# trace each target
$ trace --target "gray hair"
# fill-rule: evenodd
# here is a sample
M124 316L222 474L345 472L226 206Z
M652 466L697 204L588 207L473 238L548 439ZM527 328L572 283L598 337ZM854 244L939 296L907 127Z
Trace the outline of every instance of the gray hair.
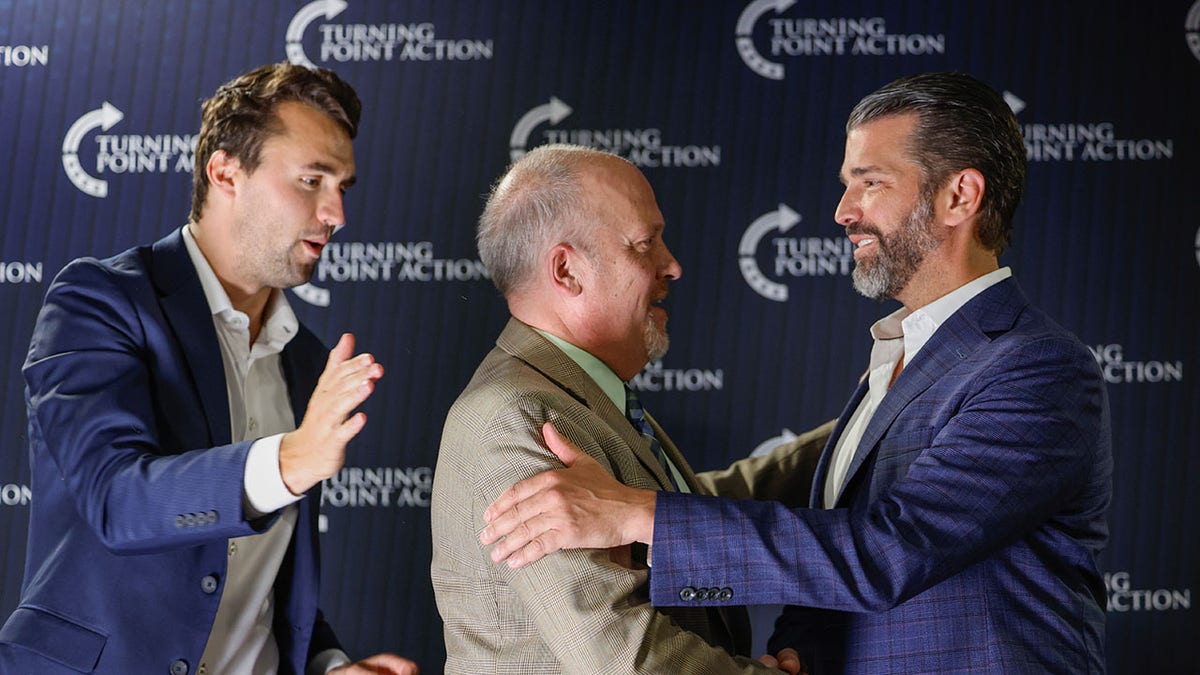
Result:
M1012 219L1024 189L1027 161L1023 137L1015 116L999 94L980 81L964 73L941 72L917 75L899 79L866 96L853 108L846 126L847 133L859 126L884 117L915 113L917 122L910 141L909 151L913 160L922 168L922 194L931 198L951 174L969 168L977 169L984 176L985 186L977 234L981 244L998 255L1007 247L1012 234Z
M476 239L481 260L488 270L497 289L506 297L531 279L542 253L559 242L569 243L587 254L590 250L589 239L583 232L589 214L581 180L587 167L601 160L618 156L581 146L555 144L536 147L510 166L492 188L479 222Z

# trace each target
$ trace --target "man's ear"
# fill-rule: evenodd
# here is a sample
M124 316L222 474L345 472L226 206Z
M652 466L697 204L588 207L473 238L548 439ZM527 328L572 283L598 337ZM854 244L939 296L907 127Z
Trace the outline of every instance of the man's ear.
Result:
M984 177L978 170L971 168L959 171L951 176L942 192L942 201L946 208L944 221L947 225L952 227L971 220L979 213L986 186Z
M581 266L586 264L580 252L570 244L560 243L551 248L544 259L552 285L556 292L565 294L572 297L579 295L584 291L580 276Z
M241 170L240 161L228 154L223 150L218 150L209 157L205 169L211 190L216 190L226 194L231 194L236 190L235 179L237 175Z

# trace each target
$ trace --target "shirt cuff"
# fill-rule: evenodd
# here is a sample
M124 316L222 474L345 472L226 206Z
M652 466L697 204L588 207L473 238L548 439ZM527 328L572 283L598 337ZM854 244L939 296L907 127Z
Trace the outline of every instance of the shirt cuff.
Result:
M301 497L291 493L283 482L279 462L279 452L283 433L253 441L248 452L244 477L244 501L249 521L271 513L298 501Z
M328 649L319 653L310 660L305 669L306 675L322 675L337 667L350 664L351 662L348 656L341 649Z

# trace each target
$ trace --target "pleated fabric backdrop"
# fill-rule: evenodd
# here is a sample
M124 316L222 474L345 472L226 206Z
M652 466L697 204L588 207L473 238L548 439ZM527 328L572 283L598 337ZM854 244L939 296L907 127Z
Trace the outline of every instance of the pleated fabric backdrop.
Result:
M685 270L670 299L672 351L634 380L642 398L699 468L715 468L839 414L869 356L868 325L894 307L862 299L850 288L850 248L834 222L845 115L861 96L896 77L926 70L966 70L1004 92L1023 126L1032 164L1007 263L1033 300L1092 347L1110 385L1116 464L1111 545L1102 560L1109 582L1109 671L1194 674L1200 667L1200 615L1191 593L1200 583L1198 386L1193 370L1200 361L1200 0L1086 2L902 0L560 1L214 0L0 0L0 437L0 616L12 612L19 598L30 500L21 364L45 287L67 260L83 255L106 256L165 234L186 222L199 102L229 77L262 63L286 59L334 68L358 89L365 111L356 147L359 181L347 198L348 226L327 250L312 284L291 296L298 315L329 343L348 329L387 366L388 375L365 409L371 419L342 472L323 486L324 609L347 646L359 656L389 649L417 658L428 674L442 670L441 628L429 581L429 492L443 415L495 338L508 314L477 258L472 232L487 189L514 156L535 145L566 140L612 150L643 166L668 222L666 239Z

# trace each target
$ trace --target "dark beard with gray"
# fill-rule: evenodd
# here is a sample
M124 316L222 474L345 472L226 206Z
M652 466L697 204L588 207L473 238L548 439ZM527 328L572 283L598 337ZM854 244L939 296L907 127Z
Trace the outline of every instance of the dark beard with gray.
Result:
M922 198L897 231L890 235L884 235L876 225L864 221L847 227L846 234L866 234L875 237L877 250L872 258L858 260L852 274L853 287L863 296L879 301L896 298L909 282L929 252L937 248L941 242L933 230L932 200Z

